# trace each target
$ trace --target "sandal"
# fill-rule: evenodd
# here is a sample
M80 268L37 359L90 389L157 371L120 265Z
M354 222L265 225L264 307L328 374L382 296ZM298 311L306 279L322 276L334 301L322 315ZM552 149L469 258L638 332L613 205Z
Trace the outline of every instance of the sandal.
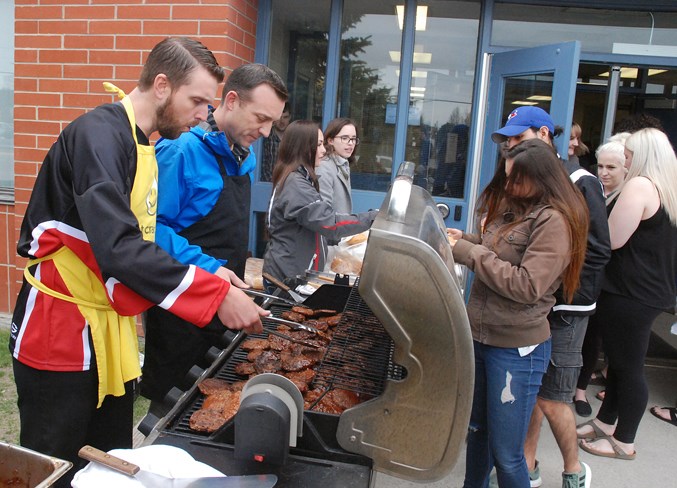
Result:
M671 424L677 426L677 408L673 407L659 407L655 406L650 409L650 413L657 418L663 421ZM656 410L656 409L660 408L664 409L668 411L670 419L666 419L658 414Z
M605 390L600 390L595 396L598 400L603 401L604 401L605 395Z
M610 453L598 450L588 445L583 442L580 442L579 445L583 450L589 453L597 456L625 460L634 460L636 456L636 451L630 454L624 452L611 436L604 438L608 441L614 452Z
M580 428L587 426L591 426L593 429L593 431L585 434L580 434L577 432L577 439L592 440L609 437L601 428L597 426L593 419L581 424L576 426L577 431Z

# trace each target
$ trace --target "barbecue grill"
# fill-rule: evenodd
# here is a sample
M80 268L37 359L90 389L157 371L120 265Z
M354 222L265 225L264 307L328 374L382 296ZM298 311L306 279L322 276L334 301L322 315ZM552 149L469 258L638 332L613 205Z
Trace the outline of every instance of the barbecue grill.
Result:
M211 367L196 373L195 384L184 393L174 392L175 405L163 419L148 418L143 422L147 444L170 444L187 450L193 457L229 474L276 473L279 487L369 487L375 471L414 481L425 482L441 479L453 468L466 435L472 398L474 367L470 329L443 222L433 200L425 190L413 184L413 164L404 162L383 204L370 232L361 275L352 287L325 284L305 302L312 308L326 308L321 291L326 287L338 287L329 305L344 312L321 361L315 368L314 386L352 391L364 401L338 415L315 411L316 401L303 411L303 431L283 465L237 459L234 455L234 421L230 421L211 434L192 431L187 420L202 406L203 398L196 385L205 378L217 378L232 382L244 380L235 371L235 365L247 360L247 352L241 348L245 335L239 333L225 349L217 353ZM348 297L338 308L336 296ZM264 320L264 328L274 328L274 324Z

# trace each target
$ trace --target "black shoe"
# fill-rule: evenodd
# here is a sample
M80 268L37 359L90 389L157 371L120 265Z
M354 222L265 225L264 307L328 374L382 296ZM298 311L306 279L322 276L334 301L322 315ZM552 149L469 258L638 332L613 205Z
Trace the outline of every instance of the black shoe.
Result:
M574 404L576 412L579 416L584 417L589 417L592 413L592 409L590 405L587 401L583 400L574 400Z

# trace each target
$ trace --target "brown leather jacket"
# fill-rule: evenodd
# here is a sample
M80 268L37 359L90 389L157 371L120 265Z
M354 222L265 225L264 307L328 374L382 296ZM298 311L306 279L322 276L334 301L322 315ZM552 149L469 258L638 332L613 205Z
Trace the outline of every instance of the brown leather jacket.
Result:
M475 273L467 309L474 340L497 347L521 347L539 344L548 339L550 332L547 316L555 302L554 294L561 283L562 275L570 260L570 240L566 222L560 213L547 206L540 206L534 208L524 221L518 224L502 236L500 230L511 222L507 213L502 222L493 222L481 236L465 234L453 247L453 256L456 262L465 265Z

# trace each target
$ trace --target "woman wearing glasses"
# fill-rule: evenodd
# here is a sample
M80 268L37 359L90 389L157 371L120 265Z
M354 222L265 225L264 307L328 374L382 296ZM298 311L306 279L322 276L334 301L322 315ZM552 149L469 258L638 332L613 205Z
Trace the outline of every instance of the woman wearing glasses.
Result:
M281 280L292 279L304 274L306 269L323 271L327 258L326 242L330 240L338 242L342 237L356 234L369 229L377 214L375 210L357 214L339 212L320 197L316 171L325 152L323 134L317 124L308 120L298 120L291 123L286 130L281 142L272 177L273 189L267 217L267 225L270 238L264 257L263 271ZM267 289L271 284L264 280Z
M360 141L358 136L355 122L348 118L336 118L329 123L325 131L325 140L326 154L316 171L319 179L320 193L323 200L329 203L337 213L352 214L352 205L350 175L350 164L355 161L355 150Z

